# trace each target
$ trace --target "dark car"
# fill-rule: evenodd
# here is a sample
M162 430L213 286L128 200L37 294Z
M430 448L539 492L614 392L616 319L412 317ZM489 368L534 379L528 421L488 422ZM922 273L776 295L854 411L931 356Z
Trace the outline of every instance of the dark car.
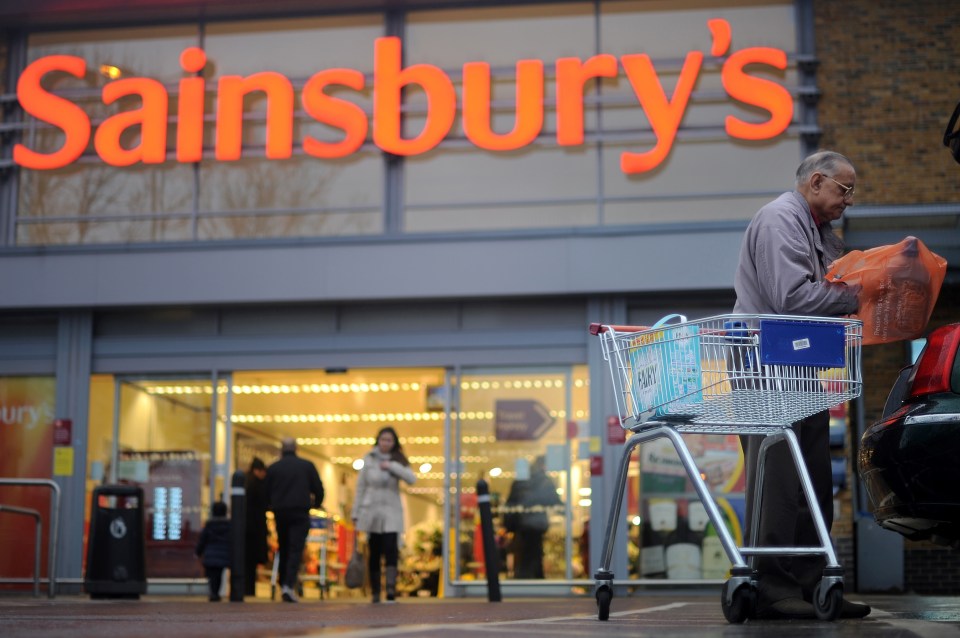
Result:
M886 402L883 417L864 432L858 456L858 468L873 506L875 519L884 528L895 531L910 539L931 541L952 546L960 546L960 359L957 355L960 347L960 323L939 327L928 336L926 345L914 365L903 369Z

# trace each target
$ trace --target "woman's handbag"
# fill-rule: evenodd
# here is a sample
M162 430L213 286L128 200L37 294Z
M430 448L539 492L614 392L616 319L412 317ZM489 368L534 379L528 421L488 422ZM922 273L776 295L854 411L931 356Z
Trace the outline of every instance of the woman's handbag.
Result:
M364 559L358 545L356 531L354 537L354 548L353 553L348 563L344 578L344 583L347 588L354 589L362 587L364 579Z

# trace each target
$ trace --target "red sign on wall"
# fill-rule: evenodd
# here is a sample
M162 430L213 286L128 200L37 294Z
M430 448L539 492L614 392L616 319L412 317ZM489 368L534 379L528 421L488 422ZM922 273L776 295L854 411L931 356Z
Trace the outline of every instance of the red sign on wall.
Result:
M56 446L68 446L72 445L72 420L68 419L55 419L53 425L53 444Z
M621 425L619 417L615 416L609 416L607 420L607 435L608 443L612 445L621 445L625 443L626 439L626 432Z

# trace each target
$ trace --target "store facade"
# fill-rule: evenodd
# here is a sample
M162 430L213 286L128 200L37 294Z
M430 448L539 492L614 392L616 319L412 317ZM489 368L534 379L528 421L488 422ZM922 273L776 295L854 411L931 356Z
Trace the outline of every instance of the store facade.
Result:
M281 436L296 436L327 486L326 516L347 526L355 464L382 425L395 425L420 479L407 493L406 580L410 593L479 594L485 573L476 541L476 481L489 481L499 519L513 480L526 478L540 456L563 504L550 513L542 581L516 578L507 536L500 573L509 592L566 593L589 584L603 537L588 521L605 521L621 439L606 365L585 326L592 321L646 325L671 312L699 318L730 311L733 267L744 225L761 204L788 188L798 160L819 142L813 2L648 2L616 1L505 4L289 2L275 9L244 10L229 3L197 3L173 17L157 2L129 12L20 14L6 33L0 232L0 370L6 440L23 452L5 473L52 477L65 490L57 571L65 589L80 589L90 491L101 482L135 482L147 488L150 591L193 589L201 581L190 545L210 506L255 455L271 460ZM639 455L614 556L614 573L639 584L715 581L725 573L710 532L669 450L648 444ZM735 533L743 513L736 442L714 437L699 441L697 455L714 462L713 484ZM346 527L329 526L327 577L336 584ZM0 575L27 578L23 561L12 559ZM11 543L23 535L23 528L0 521Z

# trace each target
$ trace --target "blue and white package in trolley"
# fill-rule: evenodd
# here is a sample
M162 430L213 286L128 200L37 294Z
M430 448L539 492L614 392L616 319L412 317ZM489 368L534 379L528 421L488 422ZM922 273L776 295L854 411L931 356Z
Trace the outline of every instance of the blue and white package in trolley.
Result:
M644 415L641 421L657 416L696 413L695 406L702 402L702 388L700 350L697 324L684 324L673 326L664 325L673 319L686 320L682 315L673 314L663 318L648 330L638 334L630 340L629 349L634 388L635 413Z

